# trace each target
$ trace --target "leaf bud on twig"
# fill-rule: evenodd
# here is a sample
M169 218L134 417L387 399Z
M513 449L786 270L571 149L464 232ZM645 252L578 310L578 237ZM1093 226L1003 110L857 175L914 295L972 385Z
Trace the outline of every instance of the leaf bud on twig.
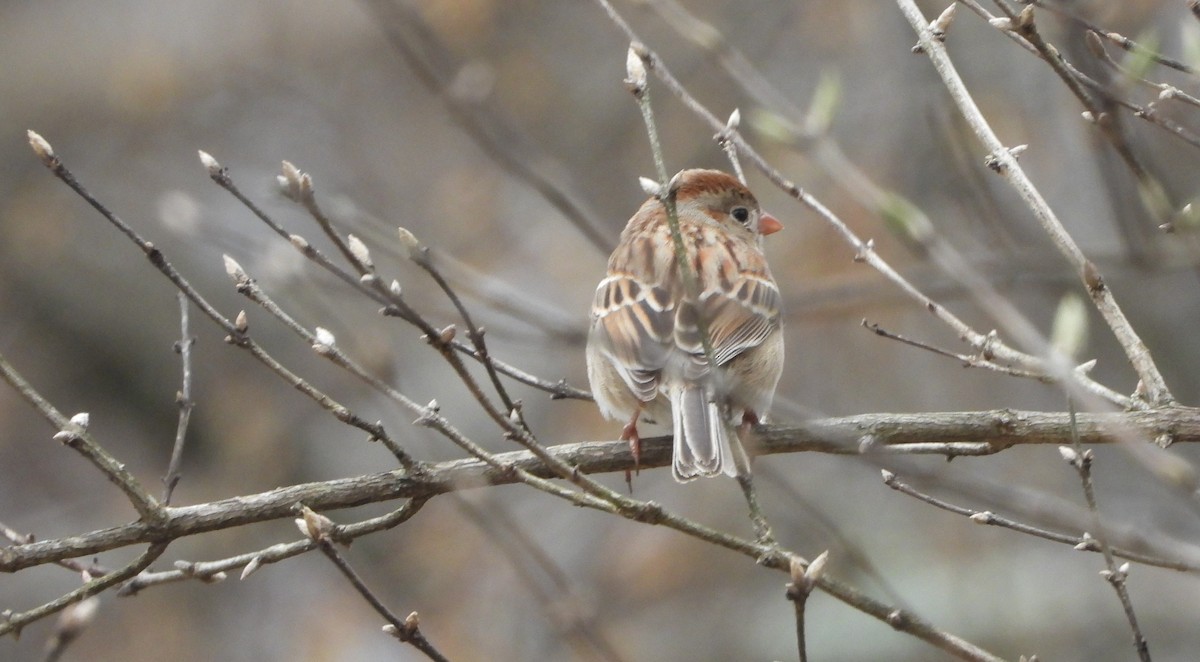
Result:
M48 168L54 165L56 158L53 148L41 135L32 130L28 130L27 135L29 143L35 154Z
M641 54L646 49L640 44L635 42L628 48L626 64L627 76L625 80L626 87L634 96L639 98L644 94L648 81L646 68Z

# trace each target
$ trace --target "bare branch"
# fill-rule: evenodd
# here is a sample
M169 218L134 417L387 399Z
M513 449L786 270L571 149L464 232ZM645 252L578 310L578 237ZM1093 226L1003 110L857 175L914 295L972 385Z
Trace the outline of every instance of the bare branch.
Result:
M499 369L488 353L483 327L476 324L465 305L434 263L432 253L427 246L418 243L406 251L408 258L427 273L451 302L459 314L467 328L467 335L474 349L468 354L484 365L494 389L506 410L517 412L523 426L528 427L523 418L520 408L509 395L498 375Z
M1081 536L1066 535L1013 520L996 514L987 510L977 510L956 505L922 492L898 479L892 471L883 470L883 483L892 489L940 509L967 517L974 523L1001 527L1039 538L1071 546L1077 550L1097 552L1101 550L1096 538L1086 533ZM1200 572L1200 566L1185 562L1156 557L1118 548L1111 548L1114 555L1142 564L1185 572Z
M504 466L497 457L461 433L439 413L436 403L421 405L366 370L338 348L331 333L319 327L315 332L308 331L277 305L240 267L235 276L239 292L260 305L313 348L317 353L350 373L417 416L414 423L437 431L471 455L487 463L495 469L513 472L514 478L536 488L584 505L588 505L587 495L571 491L523 470ZM557 476L564 477L581 486L588 486L590 492L604 494L606 499L612 500L612 494L593 481L579 474L574 468L553 457L530 434L524 427L518 428L508 417L497 420L504 427L509 438L517 439L555 471ZM419 473L427 468L416 463L399 447L392 452L398 453L406 467ZM484 408L492 406L474 382L469 382L468 386ZM459 357L444 347L447 340L439 339L443 346L442 355L454 364ZM423 319L416 315L417 320L426 325ZM458 369L463 369L461 363L456 363Z
M791 427L762 426L756 431L759 445L750 449L756 455L803 452L817 452L848 455L885 453L946 455L950 457L992 454L1017 445L1070 443L1069 414L1000 410L996 411L919 414L877 414L818 420ZM399 470L315 483L298 484L266 492L190 506L167 508L161 536L175 538L292 516L290 509L297 501L323 511L403 498L425 498L446 492L516 483L516 469L542 478L556 475L538 458L525 450L494 455L497 467L473 458L430 464L424 472L412 475ZM1200 411L1188 407L1105 414L1079 414L1077 419L1082 444L1108 443L1131 437L1149 441L1166 434L1176 443L1200 443ZM67 538L0 547L0 572L13 572L23 568L83 556L151 540L155 534L145 523L137 522ZM621 441L600 441L550 446L548 452L583 473L623 472L634 467L628 444ZM671 439L667 437L643 438L642 467L647 468L670 466Z
M124 584L118 592L120 596L134 595L147 587L193 579L211 581L236 568L243 568L241 579L245 579L263 565L273 563L308 552L315 548L315 544L309 537L289 543L281 543L259 550L215 561L201 562L176 561L175 570L158 572L142 572ZM338 540L345 543L369 534L393 528L409 520L420 510L428 499L413 498L399 508L384 515L340 527Z
M164 522L164 509L122 463L118 461L94 440L86 428L86 415L77 415L69 420L35 390L15 369L4 356L0 354L0 377L10 385L19 395L36 408L43 417L59 430L54 438L79 453L100 470L104 476L121 490L137 512L142 522L153 528Z
M420 632L417 612L413 612L403 620L393 613L367 585L333 543L340 535L341 527L304 506L299 506L304 518L297 523L306 523L310 538L321 552L328 558L345 578L373 609L388 622L390 627L385 626L384 631L394 636L401 641L410 644L436 662L448 662L447 658L438 651ZM314 525L313 522L319 522L325 526Z
M451 117L476 144L506 172L527 184L553 206L600 252L607 254L614 246L612 238L593 212L556 184L548 173L551 160L542 154L531 153L530 144L484 106L454 93L444 73L436 70L431 52L444 59L444 49L424 24L420 15L414 8L402 3L379 0L363 0L375 17L386 38L424 85L442 101Z
M124 567L89 581L79 588L37 608L0 618L0 637L12 633L18 633L25 625L58 612L69 606L99 593L137 574L147 567L164 552L167 546L167 542L153 542L148 549Z
M212 179L229 192L277 234L288 239L301 253L357 290L386 305L381 312L384 316L399 317L422 331L424 340L442 356L489 418L503 430L506 436L540 457L562 477L586 489L590 495L615 504L621 498L616 493L559 461L545 450L528 429L522 425L516 408L500 411L466 367L453 345L454 335L451 328L437 329L405 301L399 287L387 287L377 278L356 278L317 251L303 238L289 233L240 191L225 168L208 156L205 162ZM338 360L343 367L350 367L350 362L328 342L321 342L271 302L236 261L225 255L226 270L242 293L261 303L327 358ZM437 430L478 458L489 458L490 454L458 432L434 407L422 407L380 381L369 376L364 371L357 375L418 415L417 423ZM537 478L522 474L522 480L580 504L587 501L584 496L563 491ZM399 238L408 250L420 250L420 242L407 230L399 227ZM367 267L362 258L365 246L352 250L348 242L345 248L350 260L365 271ZM311 196L311 179L299 176L300 187L308 183L306 196ZM316 391L301 379L294 384L297 388ZM402 463L411 462L406 454L396 454ZM399 446L388 445L395 455ZM287 370L280 365L276 371ZM351 415L340 408L344 416Z
M1068 395L1068 402L1071 427L1071 446L1059 446L1060 452L1065 460L1078 472L1091 520L1095 538L1107 568L1101 574L1113 588L1117 595L1133 634L1135 648L1141 661L1147 662L1151 660L1146 639L1139 626L1126 585L1126 580L1128 573L1128 562L1118 568L1114 559L1114 553L1108 542L1108 537L1098 508L1091 468L1094 457L1091 449L1084 449L1080 440L1074 405Z
M191 369L191 349L195 342L195 338L189 335L188 312L188 300L181 291L178 295L180 310L181 332L180 340L175 344L176 351L180 354L182 367L181 388L176 398L179 409L179 418L173 447L167 472L163 479L164 489L162 500L163 505L169 505L172 494L181 477L180 468L191 413L194 406L191 393L192 376Z
M821 577L828 558L828 551L824 551L805 567L800 559L792 558L790 568L791 582L787 584L785 595L794 605L798 650L800 662L808 662L805 632L805 616L807 601L817 582Z

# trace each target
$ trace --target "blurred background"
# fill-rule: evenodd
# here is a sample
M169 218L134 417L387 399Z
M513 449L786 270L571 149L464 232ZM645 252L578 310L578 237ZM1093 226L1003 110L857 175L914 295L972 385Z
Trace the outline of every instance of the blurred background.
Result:
M380 420L421 459L459 458L459 451L325 361L234 292L220 261L229 253L305 326L330 328L340 345L419 403L435 398L461 430L494 451L510 449L416 332L309 265L208 178L195 152L213 153L244 191L289 229L325 248L310 217L279 195L275 180L284 158L313 175L320 200L342 229L365 239L376 262L436 324L457 321L430 281L401 257L394 227L404 225L430 246L483 325L493 354L544 378L586 387L583 351L589 301L619 230L644 197L636 178L655 173L638 108L622 85L627 42L596 3L476 0L251 3L46 0L0 4L0 352L64 413L89 412L95 437L157 493L170 453L177 415L179 315L174 291L129 242L43 168L26 145L26 129L39 131L91 192L155 244L228 317L248 308L250 333L280 360L368 420ZM834 154L857 166L874 187L908 201L1038 327L1048 332L1056 305L1081 286L961 122L926 57L909 53L916 36L891 2L708 0L686 4L763 74L787 105L828 108L822 138L800 140L729 75L694 39L708 34L659 3L619 2L616 7L700 101L721 117L740 107L746 135L784 174L818 197L913 282L982 332L998 327L956 282L932 264L902 224L889 223ZM408 524L356 542L347 557L396 613L420 612L423 632L452 659L794 660L794 622L782 575L675 533L576 508L517 485L434 499ZM953 502L1077 535L1088 527L1078 479L1052 446L1016 448L990 458L860 458L799 454L759 460L761 498L783 544L809 557L831 549L831 573L1006 658L1037 653L1042 660L1131 660L1128 628L1096 555L970 522L899 495L880 484L880 466ZM1030 144L1020 161L1109 284L1182 404L1196 405L1199 388L1197 241L1190 227L1163 235L1127 167L1079 114L1084 110L1046 66L962 7L947 44L969 88L1006 145ZM1059 389L978 369L878 337L860 327L861 319L960 353L970 348L864 264L826 223L751 171L749 184L786 227L766 248L786 300L787 360L775 421L876 412L1066 408ZM425 659L378 631L381 622L323 558L309 554L221 584L182 583L150 588L130 599L105 595L96 621L64 659L287 660ZM396 462L228 344L217 327L193 311L195 407L176 506L394 468ZM129 504L84 460L50 439L54 431L8 387L0 388L0 522L44 540L130 521ZM1200 526L1195 507L1119 448L1096 449L1099 501L1119 540L1197 563ZM1160 659L1192 659L1200 646L1196 575L1135 565L1128 587L1153 653ZM809 603L809 654L820 660L943 660L943 653L818 593ZM1051 3L1198 67L1199 23L1180 0ZM663 469L637 476L634 494L724 530L751 535L736 483L720 479L677 485ZM1196 196L1200 150L1124 113L1130 145L1175 210ZM728 166L710 130L650 77L668 169ZM546 444L615 438L620 430L586 402L562 400L516 385L532 427ZM154 567L232 556L298 537L289 520L176 541ZM79 585L70 571L47 566L0 578L0 609L28 610ZM1101 319L1090 310L1093 376L1120 393L1133 393L1136 377ZM1111 75L1087 54L1078 25L1044 10L1038 25L1068 58L1103 81ZM53 618L0 642L0 659L39 660ZM1154 67L1146 74L1197 95L1197 79ZM1196 131L1196 109L1163 103L1161 112ZM1144 104L1158 93L1117 79L1117 92ZM382 505L329 514L343 524L387 511ZM98 558L111 568L133 557L128 549ZM552 565L536 564L521 544L542 549ZM542 196L523 169L567 202ZM1198 449L1179 446L1169 452L1195 463ZM932 20L944 3L919 3Z

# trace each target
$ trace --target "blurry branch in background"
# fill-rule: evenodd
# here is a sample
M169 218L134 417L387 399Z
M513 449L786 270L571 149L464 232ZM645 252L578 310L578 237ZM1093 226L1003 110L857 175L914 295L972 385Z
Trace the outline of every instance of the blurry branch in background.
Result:
M70 605L62 610L51 635L47 640L43 662L53 662L60 659L70 644L78 638L80 634L92 624L99 609L100 601L98 596L94 595L85 599ZM85 572L82 577L85 582L90 581L91 577Z
M1024 4L1029 4L1048 11L1065 18L1090 32L1111 42L1126 51L1147 59L1152 62L1188 74L1194 75L1198 73L1195 68L1173 58L1168 57L1144 45L1116 32L1107 30L1075 13L1044 0L1022 0ZM1195 2L1189 0L1189 6L1195 7Z
M1200 107L1200 100L1172 85L1156 82L1144 77L1142 72L1133 69L1129 66L1119 63L1109 55L1100 36L1101 32L1093 31L1085 32L1085 37L1089 51L1107 67L1123 76L1127 79L1157 90L1159 100L1178 100L1193 106Z
M443 102L451 117L478 146L506 172L528 185L554 207L602 254L609 254L615 245L603 222L557 182L550 172L559 170L547 155L538 152L534 142L521 135L492 108L482 102L491 92L491 83L479 80L478 72L471 72L470 66L451 62L451 53L437 41L416 10L407 3L385 0L361 0L375 18L387 39L422 83Z
M534 597L545 618L556 625L566 638L578 658L592 657L615 662L625 659L599 626L595 608L584 599L573 587L573 579L544 548L529 535L521 521L499 503L492 500L471 501L456 494L456 505L467 519L486 534L495 544L493 548L505 556L511 566Z

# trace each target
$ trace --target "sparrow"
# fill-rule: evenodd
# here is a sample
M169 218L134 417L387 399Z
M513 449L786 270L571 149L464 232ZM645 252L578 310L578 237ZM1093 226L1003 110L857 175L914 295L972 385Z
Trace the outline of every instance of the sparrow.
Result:
M784 356L779 293L762 250L762 237L783 229L780 221L762 210L752 192L735 177L717 170L692 169L682 171L671 180L665 198L674 202L685 261L679 261L664 202L656 195L647 200L627 223L594 295L586 354L590 387L603 416L626 422L620 439L630 442L636 462L640 455L639 419L649 423L671 421L673 429L673 477L681 483L702 476L739 475L730 440L734 424L754 425L769 410L783 366Z

